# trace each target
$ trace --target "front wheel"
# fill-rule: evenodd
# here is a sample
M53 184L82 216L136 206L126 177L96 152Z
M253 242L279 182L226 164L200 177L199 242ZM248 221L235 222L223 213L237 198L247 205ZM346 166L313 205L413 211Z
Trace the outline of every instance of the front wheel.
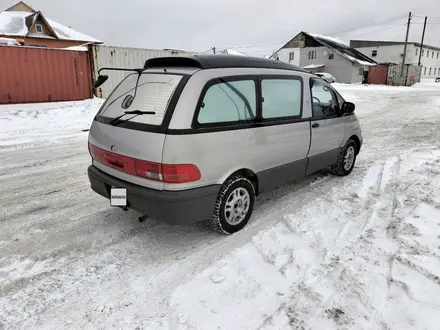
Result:
M354 167L356 159L356 155L357 145L355 141L351 139L349 139L346 144L341 150L336 163L330 167L330 171L334 174L340 176L344 176L349 175L352 171Z
M248 222L252 214L255 200L255 189L252 183L246 178L239 175L229 179L222 185L215 206L213 216L211 221L214 229L226 234L232 234L242 229Z

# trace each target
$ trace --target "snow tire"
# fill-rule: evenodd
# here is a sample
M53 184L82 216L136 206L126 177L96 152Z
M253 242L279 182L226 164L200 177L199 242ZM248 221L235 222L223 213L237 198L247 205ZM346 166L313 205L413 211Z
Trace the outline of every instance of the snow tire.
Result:
M222 186L218 195L211 221L211 227L218 232L229 235L239 231L247 224L252 214L255 201L255 190L254 186L250 180L243 176L237 175L226 180ZM236 224L230 224L226 218L225 212L226 202L234 191L240 188L245 189L249 195L249 208L244 218Z
M340 176L345 176L349 175L352 171L354 167L356 160L357 153L356 151L357 149L357 145L355 141L351 139L349 139L345 145L345 146L341 148L341 151L338 157L337 161L334 165L330 166L330 172L335 175ZM345 166L346 162L345 162L347 155L348 152L353 152L353 159L351 164L348 169Z

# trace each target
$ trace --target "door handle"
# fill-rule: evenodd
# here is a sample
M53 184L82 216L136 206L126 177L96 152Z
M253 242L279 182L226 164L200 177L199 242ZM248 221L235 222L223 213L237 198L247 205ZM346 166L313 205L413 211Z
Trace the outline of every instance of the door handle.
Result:
M315 123L312 124L312 128L316 128L320 126L320 124L315 122Z

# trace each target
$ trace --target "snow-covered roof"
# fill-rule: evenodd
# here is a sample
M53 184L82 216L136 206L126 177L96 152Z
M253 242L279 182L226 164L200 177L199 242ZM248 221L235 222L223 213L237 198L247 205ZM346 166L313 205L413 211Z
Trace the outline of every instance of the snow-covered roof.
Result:
M317 34L302 32L306 35L314 39L321 44L327 47L332 49L341 56L345 58L353 63L361 65L367 65L369 66L378 64L376 62L358 51L339 39L334 37Z
M27 36L36 37L36 34L29 35L29 27L26 21L27 17L39 14L23 11L5 11L0 13L0 35L15 36L19 36L23 37ZM50 19L46 17L46 20L55 33L58 39L63 40L70 40L92 42L102 42L92 37L84 34ZM50 38L50 36L46 36L38 35L38 37Z
M318 39L325 40L329 41L330 42L338 44L345 47L350 47L349 45L340 39L335 37L322 35L321 34L311 33L307 33L310 35Z
M232 55L243 56L247 56L239 52L234 49L225 49L221 51L216 54L225 54Z
M312 69L321 68L325 66L324 64L312 64L308 65L302 68L305 69Z

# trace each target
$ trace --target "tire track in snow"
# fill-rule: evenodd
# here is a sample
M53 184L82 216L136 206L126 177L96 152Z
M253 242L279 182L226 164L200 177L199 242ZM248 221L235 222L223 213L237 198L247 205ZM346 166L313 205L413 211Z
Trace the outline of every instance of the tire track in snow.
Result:
M295 302L282 304L275 314L285 313L290 320L292 325L303 327L308 323L300 317L305 313L309 319L321 317L331 311L335 297L343 301L347 299L347 295L357 292L358 295L362 295L362 287L354 285L352 290L339 290L335 288L332 294L325 297L310 291L307 283L325 283L325 279L338 278L345 278L347 283L357 283L357 274L353 273L351 269L342 268L341 259L350 254L352 247L361 237L366 228L377 218L379 211L384 208L375 200L381 195L385 194L391 202L387 203L391 215L394 209L395 189L388 189L389 186L395 184L400 165L400 161L391 160L371 168L367 171L360 195L364 197L363 205L367 211L360 214L362 220L354 234L350 235L347 228L352 227L351 223L347 222L337 235L334 245L325 249L321 264L309 267L303 276L293 283L287 300ZM342 314L337 315L339 326L349 326L353 322ZM294 234L300 235L297 239L303 240L305 244L312 246L311 242L301 237L301 233L294 229ZM259 328L264 329L275 315L270 315ZM308 310L311 306L315 306L312 315ZM293 229L292 225L288 225L289 230ZM345 249L349 253L342 253ZM388 191L392 192L391 198ZM306 309L301 312L301 308Z

